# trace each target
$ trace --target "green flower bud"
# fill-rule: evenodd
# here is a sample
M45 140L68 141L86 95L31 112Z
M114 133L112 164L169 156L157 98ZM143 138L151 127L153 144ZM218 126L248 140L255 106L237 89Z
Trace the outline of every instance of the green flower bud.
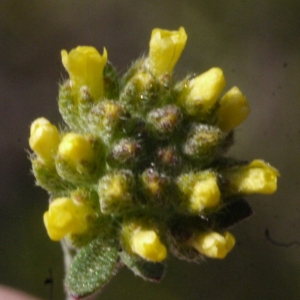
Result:
M121 170L106 175L100 179L98 186L98 192L100 201L100 205L102 213L107 214L119 214L124 212L133 207L134 201L134 178L132 172L128 170Z
M175 131L182 119L182 114L179 108L175 105L170 105L150 111L147 116L147 121L149 125L152 130L157 136L162 138L167 137Z
M111 163L115 165L122 166L130 164L131 166L135 164L138 160L141 153L142 146L141 145L138 141L133 139L127 138L128 139L123 139L116 141L113 145L111 149L110 155Z
M189 157L195 159L203 164L208 164L213 161L225 137L225 136L220 129L214 126L199 124L194 123L191 128L188 134L187 139L183 145L183 153Z

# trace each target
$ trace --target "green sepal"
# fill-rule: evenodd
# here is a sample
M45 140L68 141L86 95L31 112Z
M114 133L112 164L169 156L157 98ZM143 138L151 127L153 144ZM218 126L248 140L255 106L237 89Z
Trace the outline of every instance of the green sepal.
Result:
M35 176L37 185L40 186L45 189L50 193L52 193L56 195L57 196L61 195L65 195L67 190L74 189L75 187L73 184L61 178L58 174L55 168L55 166L51 167L47 166L42 162L38 159L32 159L32 168L34 176Z
M169 229L167 233L167 237L169 248L172 254L179 259L191 262L199 262L203 261L203 255L201 254L189 244L189 240L193 237L194 233L199 232L206 232L212 228L212 223L209 217L201 216L186 216L178 214L173 217L169 222Z
M130 269L131 269L134 274L143 278L144 280L154 282L160 282L163 277L165 273L165 263L151 262L143 259L137 255L133 254L130 254L124 251L120 253L120 257L124 264Z
M108 99L118 99L120 87L119 86L119 82L118 75L116 70L110 62L107 62L107 63L103 71L104 94L104 97Z
M67 125L74 131L81 131L81 119L79 118L78 111L78 105L77 101L73 96L71 87L70 80L66 80L66 81L62 83L59 87L59 94L58 99L59 111Z
M87 213L86 214L87 229L85 232L78 234L69 234L68 238L71 244L76 248L80 248L85 246L95 239L99 239L108 240L116 236L116 230L117 226L115 220L111 216L107 215L103 215L100 210L100 206L99 199L97 192L91 189L83 188L81 187L74 191L71 191L70 196L73 200L77 203L83 204L86 208Z
M71 295L76 299L80 299L99 291L104 287L115 273L118 262L118 246L116 242L112 240L105 241L102 239L96 239L88 245L80 250L77 255L76 255L66 276L65 284L68 292Z

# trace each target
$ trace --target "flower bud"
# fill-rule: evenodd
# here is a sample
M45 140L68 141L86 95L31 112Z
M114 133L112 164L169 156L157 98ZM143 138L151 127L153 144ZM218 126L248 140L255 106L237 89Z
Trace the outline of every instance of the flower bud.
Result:
M183 27L180 27L178 31L170 31L159 29L154 29L151 36L149 54L149 58L148 62L150 71L157 77L167 73L167 74L171 74L184 48L186 43L187 37L186 33Z
M59 132L56 127L50 123L47 119L43 118L38 118L31 124L30 133L29 144L31 148L38 156L40 158L47 164L53 162L53 159L56 154L60 140Z
M237 166L231 169L227 170L223 173L224 177L229 181L230 188L232 192L236 193L245 194L252 194L256 193L263 194L270 194L274 193L277 189L277 178L280 175L278 171L270 165L261 160L253 160L250 164L242 166Z
M209 125L203 124L196 124L196 123L192 125L187 137L187 139L183 145L183 153L193 159L196 159L204 164L208 164L214 159L217 152L223 141L225 136L223 132L217 127Z
M147 116L147 121L152 131L162 138L166 137L173 133L178 126L180 122L182 119L182 114L180 109L175 105L168 105L161 108L157 108L150 111Z
M111 149L110 156L111 162L112 164L127 165L131 165L131 166L137 162L139 157L141 153L142 147L138 140L136 140L131 138L127 138L125 139L121 139L117 141L113 145Z
M91 162L94 158L94 151L91 143L87 139L87 138L81 135L71 132L65 135L59 145L58 152L59 156L66 161L72 165L76 166L85 162Z
M157 200L161 199L161 198L165 200L166 199L167 189L170 183L170 179L164 174L163 173L159 173L156 169L150 168L148 168L142 173L141 178L142 186L144 190L145 193L152 198L156 199ZM156 204L158 204L157 201Z
M126 210L132 207L133 203L133 198L132 191L134 183L133 175L131 171L124 170L120 170L107 175L101 178L99 182L98 188L98 192L100 201L100 205L102 213L107 214L117 214Z
M220 202L220 198L221 194L217 183L217 179L216 174L208 171L202 171L204 172L182 174L177 178L176 183L179 189L186 197L182 204L184 208L192 213L198 214L204 210L216 207Z
M195 185L192 191L192 193L190 199L190 209L193 211L197 212L201 212L203 209L210 208L214 207L218 205L220 201L220 191L217 182L216 176L212 174L209 175L212 175L202 181L198 181Z
M226 232L222 235L216 232L210 232L194 236L190 242L193 247L202 254L211 258L223 259L233 248L235 244L235 240L233 236L228 232Z
M247 117L250 112L249 105L245 97L237 87L234 87L228 91L222 98L219 103L220 107L218 108L217 115L218 120L217 124L221 130L227 132L233 129L243 122Z
M85 218L84 210L81 206L74 203L72 199L68 198L58 198L50 203L48 211L44 213L44 223L46 227L49 236L52 240L56 241L60 240L69 234L77 234L82 233L86 230L87 226Z
M130 243L132 251L148 261L156 262L160 262L164 260L167 255L167 251L165 246L161 242L157 234L154 230L148 230L138 229L133 232L131 238Z
M187 91L183 91L181 96L180 101L182 105L190 115L198 115L202 113L208 113L212 109L216 102L226 83L224 78L223 71L219 68L211 68L211 69L200 75L190 80L187 84Z
M121 126L127 119L126 113L123 108L120 104L114 101L104 100L93 106L89 113L88 118L88 125L92 132L96 135L100 137L106 143L110 143L114 132L118 130Z
M103 94L103 71L105 66L107 62L107 52L105 48L102 57L99 53L94 47L88 46L79 46L75 49L72 49L68 54L66 50L61 50L62 62L65 68L69 74L71 80L72 88L74 94L79 95L80 90L83 86L87 86L94 100L98 100Z

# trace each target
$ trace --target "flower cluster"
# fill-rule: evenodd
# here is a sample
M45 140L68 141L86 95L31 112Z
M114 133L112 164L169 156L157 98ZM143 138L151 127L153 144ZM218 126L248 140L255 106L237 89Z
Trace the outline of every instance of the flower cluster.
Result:
M249 106L245 97L237 87L233 87L222 95L226 83L223 71L216 66L198 76L190 75L177 82L172 77L173 70L185 46L187 37L183 27L176 31L154 29L151 36L149 54L135 62L120 79L109 61L106 49L101 56L94 47L82 46L68 52L64 49L61 53L63 64L70 78L61 83L59 93L59 110L66 124L61 130L44 118L36 119L31 126L29 144L34 153L31 157L33 170L37 183L50 193L49 209L44 215L44 222L49 236L54 242L66 238L71 249L76 249L74 259L66 278L66 285L70 294L79 298L95 292L105 284L121 265L125 265L142 278L152 281L159 281L164 274L165 261L170 254L189 261L201 261L205 257L223 259L234 248L235 240L228 228L252 214L251 209L243 196L256 193L269 194L276 192L278 171L263 160L254 160L250 162L238 161L225 155L234 140L234 129L249 115Z

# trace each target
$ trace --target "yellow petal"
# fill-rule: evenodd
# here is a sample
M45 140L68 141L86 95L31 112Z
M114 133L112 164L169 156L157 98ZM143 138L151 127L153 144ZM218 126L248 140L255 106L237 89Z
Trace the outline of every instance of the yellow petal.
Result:
M235 244L235 239L229 232L225 232L223 236L222 234L215 232L208 232L210 233L199 234L194 237L191 242L193 247L201 253L206 256L213 258L222 259L226 257L228 253L232 250Z
M187 37L186 33L183 27L180 27L178 31L172 31L164 30L156 28L152 32L150 43L149 56L149 69L154 75L158 77L164 74L171 74L184 48L186 43Z
M159 262L163 261L166 257L167 256L167 252L166 248L161 242L158 236L154 230L136 230L133 234L131 239L131 243L132 251L140 256L145 259L154 262Z
M270 165L261 160L254 160L249 164L245 166L237 167L224 173L225 177L229 180L231 189L237 192L244 194L251 194L255 193L266 194L270 194L274 193L277 189L277 179L279 176L279 172L274 168Z
M190 90L185 101L189 106L197 108L198 107L208 111L213 107L226 84L225 79L223 72L220 68L211 68L211 69L200 75L196 77L189 82L189 88Z
M196 183L193 189L190 199L190 207L193 211L198 212L199 212L206 208L210 208L214 207L218 205L220 201L220 191L218 186L216 177L213 175L203 180L201 180Z
M103 71L105 66L107 62L107 52L104 47L103 55L100 55L98 51L94 47L88 46L79 46L76 48L71 50L68 54L66 50L61 50L62 62L65 68L69 74L71 81L72 89L76 95L78 94L83 86L87 87L90 93L95 100L98 100L103 94Z
M76 165L81 163L85 161L92 161L94 158L94 152L93 148L91 144L84 136L71 132L65 135L62 140L60 144L59 143L58 153L63 159L76 166Z
M224 95L220 101L220 106L217 112L218 121L218 125L221 130L225 131L229 131L233 129L243 122L247 117L250 112L249 105L245 97L237 87L233 87Z
M65 237L67 234L81 233L86 230L87 226L85 221L84 210L79 205L75 204L72 199L63 197L64 198L58 198L51 202L49 206L49 210L44 213L44 223L48 234L51 239L55 241L58 241Z
M53 159L56 154L60 140L60 136L56 126L52 125L47 119L43 118L38 118L31 124L30 133L29 144L31 148L45 163L49 163L53 161Z

